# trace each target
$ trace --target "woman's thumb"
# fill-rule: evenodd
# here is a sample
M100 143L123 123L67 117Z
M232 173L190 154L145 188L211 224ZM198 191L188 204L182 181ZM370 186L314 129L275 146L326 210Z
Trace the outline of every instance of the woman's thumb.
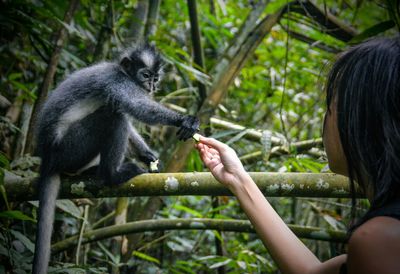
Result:
M202 136L200 138L200 142L204 144L208 145L218 150L221 150L226 149L226 145L223 143L213 138L209 138Z

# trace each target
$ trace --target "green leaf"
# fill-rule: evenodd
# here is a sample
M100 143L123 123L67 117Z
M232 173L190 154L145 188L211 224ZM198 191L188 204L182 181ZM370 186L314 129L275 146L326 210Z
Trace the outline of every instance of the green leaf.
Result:
M3 199L6 205L7 210L10 210L10 206L9 204L7 195L6 190L4 186L4 173L3 169L0 168L0 192Z
M185 252L188 250L185 247L180 244L177 243L172 241L168 241L167 244L168 247L172 250L176 252Z
M72 201L67 199L62 199L64 200L57 200L56 203L56 207L57 207L68 214L78 219L82 219L82 215L81 211ZM39 202L37 201L30 201L29 203L36 207L40 206L39 205Z
M177 210L180 210L188 213L196 217L200 217L199 218L203 217L203 214L195 210L182 205L175 204L173 207Z
M224 243L224 239L219 231L213 231L213 233L218 240L222 242L220 243Z
M31 217L26 215L20 211L13 210L10 210L6 211L0 212L0 218L17 219L17 220L28 221L36 222L36 220Z
M21 78L23 74L21 73L12 73L8 75L8 79L11 80L15 80Z
M33 253L34 251L34 245L32 241L20 232L19 231L11 230L10 231L14 236L17 239L29 250Z
M0 168L10 169L9 168L9 161L6 155L0 151Z
M81 211L78 206L77 206L70 200L66 199L64 200L57 200L56 205L59 208L65 212L69 214L78 219L82 219L82 215Z
M101 242L97 242L98 245L107 256L109 257L113 264L117 265L120 261L120 256L117 254L115 254L115 255L110 252Z
M198 258L199 261L211 260L214 259L219 258L218 256L214 255L208 255L210 256L206 256Z
M158 259L144 253L138 251L134 251L133 250L132 255L137 257L143 260L144 260L158 264L160 264L160 261Z
M3 255L7 257L9 255L8 250L8 249L1 244L0 245L0 255ZM0 273L2 273L1 271Z
M229 264L232 260L233 259L227 259L221 262L218 262L208 267L211 269L218 268L225 265Z

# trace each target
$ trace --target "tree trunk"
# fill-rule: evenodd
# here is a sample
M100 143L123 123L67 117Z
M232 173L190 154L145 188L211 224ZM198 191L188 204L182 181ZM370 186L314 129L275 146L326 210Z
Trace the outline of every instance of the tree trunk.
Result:
M141 42L144 36L144 33L147 20L148 16L149 6L149 1L147 0L138 0L136 8L134 12L132 22L130 28L132 30L130 39L129 37L130 42L137 43L137 42Z
M196 0L187 0L188 5L190 22L191 28L191 33L193 50L194 60L195 65L203 72L205 72L204 61L204 56L203 49L201 43L201 38L199 25L197 15L197 9ZM202 83L197 81L199 101L198 99L198 108L200 108L206 98L206 86Z
M95 49L93 55L93 61L98 61L104 59L105 55L106 55L107 45L113 29L114 18L113 5L113 0L109 0L107 5L107 9L103 20L102 26L99 32Z
M34 129L36 125L39 112L48 95L50 87L53 82L57 67L60 57L62 49L66 41L67 37L67 29L62 25L59 30L55 35L53 40L54 42L54 49L47 67L43 81L38 91L37 98L32 110L32 116L30 120L29 128L27 134L25 149L24 153L32 153L35 145L34 142ZM79 0L71 0L68 9L65 13L63 23L68 26L71 22L74 14L77 9L79 4Z
M151 0L150 3L148 14L148 17L145 32L145 37L147 41L149 37L154 35L156 31L157 27L158 15L159 17L160 0Z

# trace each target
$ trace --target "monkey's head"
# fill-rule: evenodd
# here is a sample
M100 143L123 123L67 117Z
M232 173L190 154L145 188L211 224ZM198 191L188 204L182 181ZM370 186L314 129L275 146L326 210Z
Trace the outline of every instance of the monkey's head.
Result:
M151 94L155 92L161 79L163 75L163 66L164 64L161 56L154 46L150 45L143 45L130 50L124 54L120 62L121 68L122 66L124 72L130 76L138 85Z

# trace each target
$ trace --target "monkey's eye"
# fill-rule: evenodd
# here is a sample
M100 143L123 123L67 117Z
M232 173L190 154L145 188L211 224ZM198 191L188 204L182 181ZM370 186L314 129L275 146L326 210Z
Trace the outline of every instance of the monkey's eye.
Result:
M143 71L142 76L146 79L150 78L150 74L146 72L144 72Z

